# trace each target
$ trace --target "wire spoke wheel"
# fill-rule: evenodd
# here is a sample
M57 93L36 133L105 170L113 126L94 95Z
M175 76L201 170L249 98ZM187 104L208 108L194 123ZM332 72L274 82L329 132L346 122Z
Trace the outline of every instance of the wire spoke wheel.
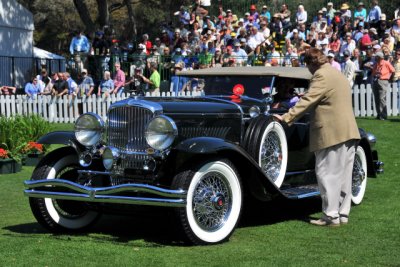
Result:
M352 175L352 202L357 205L361 203L363 199L365 192L367 180L367 161L366 156L364 150L361 146L358 146L355 155L353 168Z
M260 143L258 158L258 160L260 167L268 178L279 188L282 184L285 176L288 158L288 152L286 136L283 127L279 123L275 122L270 122L266 127L261 138Z
M187 190L186 207L176 209L178 217L184 233L191 243L203 245L219 243L227 240L234 230L239 219L242 205L242 192L240 180L238 173L231 162L226 159L219 159L214 161L207 161L200 164L195 170L197 171L188 170L181 172L174 177L173 188Z

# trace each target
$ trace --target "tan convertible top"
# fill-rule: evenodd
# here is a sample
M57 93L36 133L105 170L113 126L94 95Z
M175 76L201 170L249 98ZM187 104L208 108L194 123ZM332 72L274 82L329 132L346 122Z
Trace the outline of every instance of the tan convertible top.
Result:
M303 79L310 80L311 76L312 76L308 69L304 67L261 67L219 67L203 69L196 70L182 71L177 73L177 75L184 76L196 77L211 76L276 76L288 78L299 79Z

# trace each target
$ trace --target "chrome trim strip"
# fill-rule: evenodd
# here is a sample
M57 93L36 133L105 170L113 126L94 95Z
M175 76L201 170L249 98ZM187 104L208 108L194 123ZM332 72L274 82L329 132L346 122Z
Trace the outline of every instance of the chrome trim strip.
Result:
M163 109L163 107L159 104L155 102L145 100L141 99L135 99L129 98L122 101L114 103L116 104L111 105L108 112L113 109L118 108L130 106L134 106L146 109L149 109L153 114L157 114L162 113Z
M185 207L187 202L183 199L172 199L150 198L136 197L99 195L92 196L85 194L81 194L61 192L55 192L43 191L31 190L27 189L29 190L24 190L24 194L29 197L40 198L47 198L68 200L79 201L91 202L112 203L124 204L145 205L153 206L176 207Z
M145 184L126 184L114 186L93 188L91 187L81 185L67 180L61 179L45 179L41 180L30 181L30 180L24 182L25 188L32 189L40 187L47 187L51 186L62 187L73 190L93 196L103 194L101 195L106 195L124 192L147 193L154 194L159 196L168 197L178 197L176 198L186 197L186 191L182 190L171 190Z
M80 174L93 174L106 175L110 175L113 173L106 171L100 171L84 170L78 170L76 171Z

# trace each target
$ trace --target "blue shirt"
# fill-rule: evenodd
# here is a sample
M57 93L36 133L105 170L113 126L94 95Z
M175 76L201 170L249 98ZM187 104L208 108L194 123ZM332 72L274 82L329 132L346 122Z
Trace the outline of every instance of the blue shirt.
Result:
M369 22L375 22L379 21L381 13L381 11L380 7L376 5L377 6L375 6L370 10L367 20Z
M112 79L107 79L109 80L102 80L100 84L100 88L102 93L107 92L109 92L114 89L114 83Z
M360 12L357 8L354 12L354 18L363 17L365 22L366 19L367 17L366 9L364 8L363 7L361 11Z
M81 84L79 85L82 91L82 93L87 94L89 92L90 88L94 86L94 84L93 80L90 76L86 76L83 80Z
M260 16L267 17L268 24L271 20L271 15L269 11L265 11L264 13L262 12L261 11Z
M88 53L90 48L90 45L88 39L83 35L82 34L80 38L76 37L73 37L72 41L71 39L70 49L70 53L73 54L76 52L81 52Z
M68 78L67 80L68 86L68 93L71 94L77 89L77 85L75 81L72 78Z
M36 85L32 83L27 83L25 87L25 93L30 95L32 96L36 95L40 93L40 87L37 83Z
M171 82L173 86L172 89L173 92L177 93L181 91L183 87L189 80L188 78L181 76L177 76L175 75L171 77Z

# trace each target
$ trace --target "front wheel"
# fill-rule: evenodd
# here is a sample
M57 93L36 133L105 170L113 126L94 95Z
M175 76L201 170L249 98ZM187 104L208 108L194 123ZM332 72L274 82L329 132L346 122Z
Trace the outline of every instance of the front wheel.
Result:
M357 205L361 203L363 199L365 193L367 181L367 160L366 155L364 149L360 146L358 146L356 151L355 156L352 175L352 200L353 204Z
M68 232L81 230L90 226L97 221L99 217L99 213L88 209L87 204L83 202L67 200L60 200L48 198L29 198L31 209L38 222L44 227L53 232ZM39 164L37 168L33 172L31 180L50 179L64 179L72 181L76 181L78 177L77 171L80 167L76 153L70 148L61 148L47 155Z
M174 177L173 187L187 190L186 207L177 209L178 219L186 236L192 243L200 245L220 243L228 239L233 232L238 222L240 216L242 204L242 192L240 180L238 173L231 162L225 159L221 159L213 161L208 161L201 164L193 171L189 170L181 172Z

